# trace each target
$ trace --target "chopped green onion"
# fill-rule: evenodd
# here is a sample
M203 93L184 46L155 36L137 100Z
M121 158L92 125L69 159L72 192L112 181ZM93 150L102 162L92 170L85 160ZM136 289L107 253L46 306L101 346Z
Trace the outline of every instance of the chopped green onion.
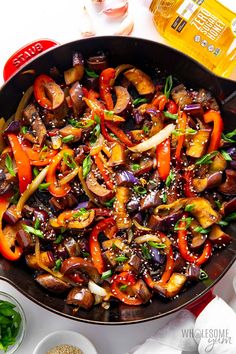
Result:
M47 183L41 183L38 187L39 190L44 190L49 188L47 187L49 187L51 183L49 182Z
M111 111L107 110L104 110L104 112L105 114L110 116L114 115L114 112L110 110Z
M36 218L35 220L34 227L35 229L39 229L40 225L40 221L39 218Z
M204 270L200 269L200 271L199 280L203 280L208 279L208 275Z
M218 200L216 200L215 203L218 208L219 209L220 209L222 205L220 201Z
M149 133L150 129L149 127L144 125L142 129L146 135Z
M86 67L85 71L87 75L88 76L92 78L98 78L99 76L95 71L87 68Z
M112 273L112 270L108 270L108 271L103 272L101 276L101 279L104 280L110 277L111 277Z
M16 205L20 197L20 193L19 190L16 190L15 194L10 198L10 203Z
M45 237L44 236L42 231L34 228L28 225L24 224L22 226L25 232L26 231L28 233L30 233L41 238Z
M208 229L201 228L203 227L199 226L196 226L198 227L194 228L194 231L202 234L208 234L210 231L209 227Z
M176 136L187 135L195 135L197 132L198 131L191 128L188 128L184 129L178 128L180 129L174 129L172 132L172 134Z
M26 134L28 131L28 127L24 126L22 126L21 129L22 134Z
M70 135L63 137L62 140L63 143L67 143L74 140L74 135L70 134Z
M235 129L231 132L229 132L225 134L222 134L222 137L225 141L230 142L236 142L236 140L232 139L232 137L236 136L236 129Z
M133 101L133 105L135 106L145 103L146 103L149 101L145 98L138 98Z
M74 119L69 119L69 122L73 127L80 128L84 129L89 127L93 125L94 125L94 120L90 119L79 121L78 121Z
M226 161L232 161L232 158L231 157L226 151L222 150L220 151L222 155Z
M141 250L144 257L144 258L148 260L149 259L151 259L151 256L147 247L143 245L141 245Z
M108 207L112 207L116 198L114 196L113 198L105 202L104 201L104 205Z
M64 153L63 156L63 161L66 165L72 169L73 169L77 167L77 165L75 161L71 155L67 153Z
M184 210L187 212L191 212L193 209L195 205L193 204L190 204L186 205Z
M127 289L128 285L124 284L120 286L120 290L123 291Z
M55 262L55 266L54 268L57 272L61 267L62 261L60 260L62 259L57 259Z
M41 150L41 153L47 151L48 150L48 146L46 145L44 145Z
M168 188L174 180L175 179L175 175L173 171L171 170L167 178L165 183Z
M54 242L56 244L60 244L61 243L63 239L63 235L60 234L60 236L59 234Z
M186 218L182 218L179 220L178 221L175 226L174 229L174 231L185 230L187 230L191 223L193 219L191 218L193 217L188 217ZM185 227L181 227L180 229L179 224L181 221L186 222L186 223Z
M168 97L169 99L170 94L173 84L173 80L172 75L169 75L166 79L165 85L164 88L164 94L168 100Z
M91 134L91 136L89 140L91 144L94 144L97 140L100 135L101 132L100 123L99 123L97 123L93 130ZM100 119L97 115L97 117L99 120L99 122L100 122Z
M22 320L21 316L16 307L16 309L15 310L16 305L10 302L2 300L0 300L0 334L1 332L0 341L0 351L8 352L8 347L15 344L20 329L20 325Z
M165 204L167 201L167 194L168 193L164 192L163 193L161 196L162 202Z
M115 259L115 261L120 262L124 262L129 259L125 256L121 255L122 256L117 256Z
M140 164L132 164L131 167L132 170L135 171L139 170L140 168Z
M163 243L159 243L152 241L148 241L148 243L151 247L159 249L162 249L166 247L167 246Z
M89 154L83 161L82 168L83 174L83 176L85 179L90 171L92 163L92 160Z
M16 176L15 171L14 173L13 163L11 158L9 154L8 153L6 154L5 165L8 171L12 176Z
M219 151L214 151L205 155L201 158L196 161L195 164L196 165L202 165L211 164L212 162L212 158L216 156L218 152Z
M136 193L141 195L145 195L147 192L146 188L145 188L141 186L134 186L133 189Z
M80 217L85 215L89 213L89 212L88 210L84 208L79 208L77 212L73 214L73 219L75 219L80 218Z
M33 169L33 173L34 177L37 177L39 173L39 171L37 167L35 166Z
M220 220L217 224L221 226L221 227L228 226L228 222L223 220Z
M164 116L170 119L177 120L178 118L178 114L173 114L167 111L162 112L164 113Z
M230 214L223 219L227 222L235 221L236 219L236 212L234 212Z
M90 255L88 252L82 251L81 252L83 258L88 258Z

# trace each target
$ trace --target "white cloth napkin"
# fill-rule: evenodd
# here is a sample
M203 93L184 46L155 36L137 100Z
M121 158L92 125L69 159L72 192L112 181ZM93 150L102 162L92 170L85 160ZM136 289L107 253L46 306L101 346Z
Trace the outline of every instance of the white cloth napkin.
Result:
M236 315L232 308L223 300L217 296L209 303L196 319L194 315L187 310L182 310L177 313L176 317L169 322L152 337L147 339L141 346L132 349L128 354L193 354L208 354L236 354Z

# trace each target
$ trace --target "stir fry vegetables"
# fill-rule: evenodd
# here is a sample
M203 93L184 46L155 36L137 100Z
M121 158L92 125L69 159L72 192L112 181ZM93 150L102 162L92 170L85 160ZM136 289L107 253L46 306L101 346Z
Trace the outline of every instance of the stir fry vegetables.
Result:
M65 71L64 75L54 68L51 73L43 73L35 78L33 86L28 89L20 102L14 117L6 123L1 122L5 129L2 136L0 195L0 251L2 256L12 261L22 259L35 273L35 281L48 291L65 295L67 304L89 310L92 306L100 304L108 309L110 301L119 301L129 305L139 305L147 303L155 295L173 298L195 281L201 281L209 276L203 269L216 248L225 247L231 240L225 228L236 219L236 131L223 133L223 121L216 100L205 89L191 90L180 84L170 75L163 78L163 73L152 72L147 73L131 64L123 64L113 68L104 54L84 59L79 52L73 55L73 66Z

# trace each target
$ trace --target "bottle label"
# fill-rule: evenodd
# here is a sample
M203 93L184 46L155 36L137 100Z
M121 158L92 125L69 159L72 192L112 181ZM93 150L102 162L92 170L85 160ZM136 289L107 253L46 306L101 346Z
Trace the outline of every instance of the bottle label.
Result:
M190 0L185 0L178 9L177 12L180 16L184 18L186 21L189 20L192 15L198 8L199 7L194 1Z
M219 18L215 16L207 10L203 8L200 8L198 12L191 21L191 24L196 27L197 30L213 41L217 41L221 36L226 28L226 24L219 19Z

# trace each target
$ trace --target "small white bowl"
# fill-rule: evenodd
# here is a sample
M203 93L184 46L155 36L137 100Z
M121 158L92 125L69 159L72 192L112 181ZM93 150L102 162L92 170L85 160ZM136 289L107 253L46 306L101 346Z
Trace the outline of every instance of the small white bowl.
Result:
M79 333L74 331L64 330L60 330L51 333L45 337L38 343L33 352L33 354L45 354L50 350L55 347L59 345L65 344L74 346L79 348L83 353L84 354L97 354L97 352L94 346L86 337Z

